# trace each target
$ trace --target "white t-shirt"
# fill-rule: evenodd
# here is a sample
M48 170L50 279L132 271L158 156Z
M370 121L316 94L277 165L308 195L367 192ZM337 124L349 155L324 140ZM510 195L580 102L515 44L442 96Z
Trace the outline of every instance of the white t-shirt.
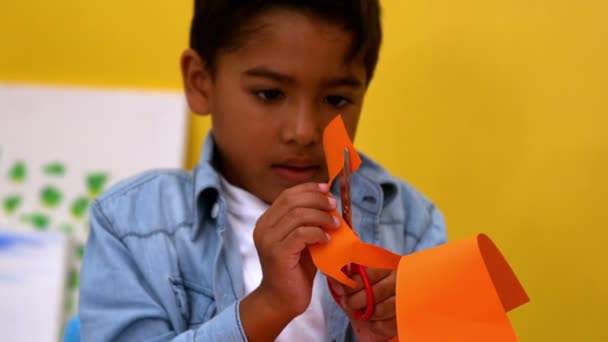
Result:
M253 242L253 230L258 219L270 206L254 195L240 188L234 186L221 176L221 186L226 202L228 227L233 230L237 239L242 261L245 293L248 294L258 287L262 279L261 265ZM305 341L327 341L324 317L321 302L321 295L322 277L317 276L314 281L311 303L307 310L289 323L275 341L283 342L300 340Z

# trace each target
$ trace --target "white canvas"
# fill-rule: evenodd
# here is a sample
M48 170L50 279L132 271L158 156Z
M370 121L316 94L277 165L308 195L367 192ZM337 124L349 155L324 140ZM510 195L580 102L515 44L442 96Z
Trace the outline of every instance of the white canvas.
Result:
M63 313L63 303L65 296L65 276L67 272L67 262L68 244L65 236L57 232L32 232L16 231L0 226L0 341L58 341L60 338Z

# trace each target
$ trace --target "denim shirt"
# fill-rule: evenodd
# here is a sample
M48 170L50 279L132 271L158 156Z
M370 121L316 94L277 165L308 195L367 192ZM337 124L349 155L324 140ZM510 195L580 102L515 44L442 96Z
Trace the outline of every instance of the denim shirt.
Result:
M226 211L218 174L212 166L214 143L210 134L205 142L201 161L192 173L180 171L152 171L118 184L97 199L91 207L90 234L85 251L81 276L79 315L81 322L81 339L87 341L247 341L239 315L239 302L245 296L241 261L236 238L226 223ZM444 220L435 206L407 184L391 176L381 167L362 155L363 165L352 176L353 226L362 240L404 255L445 243L446 239ZM346 341L354 339L347 317L324 286L322 298L328 341ZM338 187L334 184L331 191L336 195Z

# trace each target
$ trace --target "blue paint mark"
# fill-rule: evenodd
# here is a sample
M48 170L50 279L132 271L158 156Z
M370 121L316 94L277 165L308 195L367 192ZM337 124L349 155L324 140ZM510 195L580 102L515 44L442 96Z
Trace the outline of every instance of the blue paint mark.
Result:
M7 249L20 245L25 245L31 247L36 247L41 245L42 241L34 238L16 234L0 232L0 250Z

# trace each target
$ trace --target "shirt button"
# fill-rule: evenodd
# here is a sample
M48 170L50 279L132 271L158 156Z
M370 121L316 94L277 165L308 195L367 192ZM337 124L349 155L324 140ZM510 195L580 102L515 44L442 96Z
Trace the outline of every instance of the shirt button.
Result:
M211 218L216 219L219 213L219 205L216 201L213 206L211 210Z

